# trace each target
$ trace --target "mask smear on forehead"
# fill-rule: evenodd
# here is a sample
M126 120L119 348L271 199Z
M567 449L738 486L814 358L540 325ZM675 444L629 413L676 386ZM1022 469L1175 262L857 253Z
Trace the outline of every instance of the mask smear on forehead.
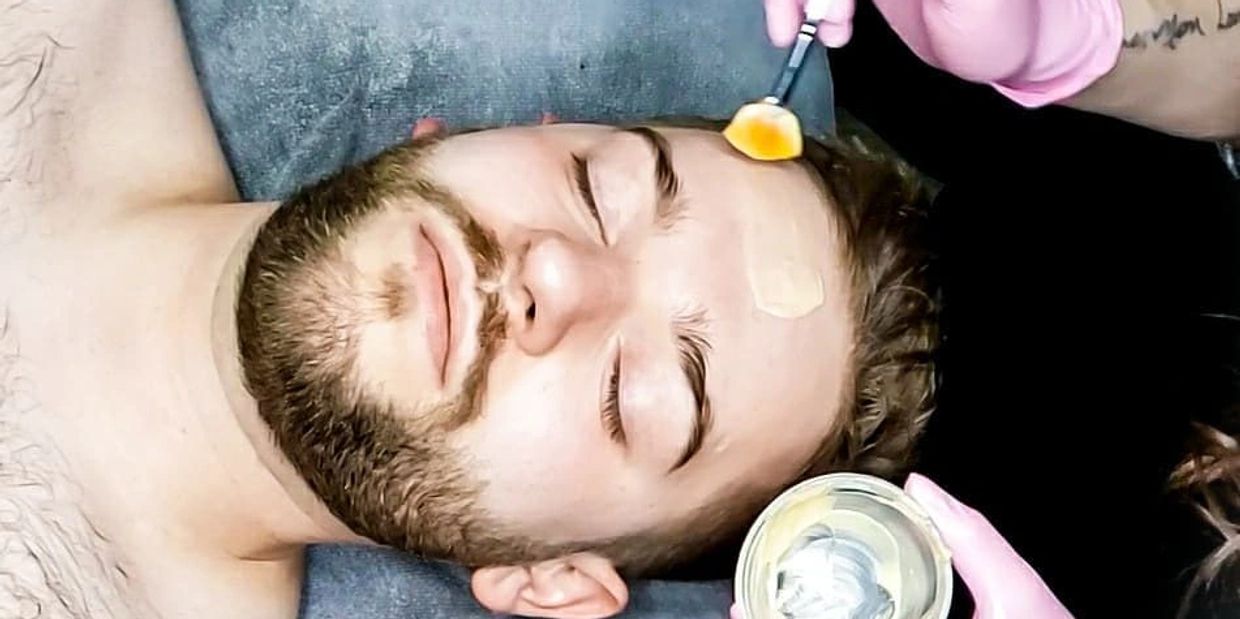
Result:
M757 217L746 218L742 224L747 277L757 308L771 316L787 319L801 318L824 304L824 284L819 267L814 261L813 240L807 231L801 230L791 218L774 216L765 218Z

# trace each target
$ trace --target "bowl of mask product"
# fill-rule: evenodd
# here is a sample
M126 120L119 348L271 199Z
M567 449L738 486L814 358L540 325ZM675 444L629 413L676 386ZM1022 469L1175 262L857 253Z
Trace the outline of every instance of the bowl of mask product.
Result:
M851 473L836 473L809 479L783 492L759 516L746 537L740 553L735 580L735 598L745 619L944 619L951 605L952 573L949 551L925 511L898 487L876 477Z

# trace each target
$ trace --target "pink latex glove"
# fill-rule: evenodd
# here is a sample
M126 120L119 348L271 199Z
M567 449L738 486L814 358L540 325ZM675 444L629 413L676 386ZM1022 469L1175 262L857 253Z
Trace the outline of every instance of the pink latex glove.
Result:
M1028 108L1061 101L1078 93L1115 67L1121 49L1123 20L1118 0L873 0L900 38L926 63L970 81L990 84L1003 94ZM785 46L792 43L801 21L804 0L765 0L769 36L776 45ZM843 46L851 36L855 0L834 0L819 28L819 38L830 47Z
M1000 619L1016 617L1035 619L1072 619L1071 615L1027 562L1023 560L982 514L956 500L924 476L912 474L905 485L905 491L928 512L950 550L954 567L968 588L975 602L974 619ZM732 619L744 619L735 604L730 613Z
M982 514L958 501L924 476L911 474L905 485L906 492L928 512L952 554L952 562L975 601L975 619L994 619L1008 617L1026 617L1040 619L1056 619L1072 617L1029 564L1025 562Z

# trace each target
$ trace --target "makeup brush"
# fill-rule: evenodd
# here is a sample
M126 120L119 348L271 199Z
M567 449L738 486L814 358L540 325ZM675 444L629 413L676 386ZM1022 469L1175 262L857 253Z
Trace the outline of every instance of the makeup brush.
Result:
M753 159L763 161L775 161L796 158L802 153L802 134L799 120L786 104L803 66L806 57L816 38L819 23L824 19L830 0L810 0L806 3L804 13L805 17L781 71L769 94L759 101L742 106L722 133L728 142L740 152Z

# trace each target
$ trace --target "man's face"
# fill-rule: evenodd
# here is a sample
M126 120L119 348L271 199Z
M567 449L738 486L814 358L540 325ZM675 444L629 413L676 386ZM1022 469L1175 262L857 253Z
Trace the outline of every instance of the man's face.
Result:
M446 437L475 479L483 484L479 505L498 521L547 544L616 537L668 523L736 486L772 488L791 479L830 432L842 398L853 334L847 281L836 228L822 192L805 169L793 163L755 163L735 154L715 132L659 128L661 139L603 126L561 125L488 131L448 137L421 160L419 173L457 197L467 214L494 237L503 259L498 273L480 277L460 226L440 208L418 199L370 215L345 237L341 257L355 273L356 293L386 300L385 316L360 325L354 379L413 418L460 401L472 368L489 367L478 414ZM823 285L820 305L796 291L780 290L772 274L811 265ZM491 358L480 359L479 324L487 295L494 295L505 327ZM670 169L658 170L659 141L663 141ZM783 310L771 311L773 295L783 295Z

